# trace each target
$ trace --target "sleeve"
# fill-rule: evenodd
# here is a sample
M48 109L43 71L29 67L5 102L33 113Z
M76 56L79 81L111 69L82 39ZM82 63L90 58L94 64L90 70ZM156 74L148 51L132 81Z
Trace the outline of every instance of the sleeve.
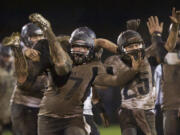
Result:
M64 35L59 35L61 36L57 36L57 39L58 41L61 45L64 50L64 51L69 52L70 51L70 47L71 47L69 42L70 36Z
M147 57L151 57L151 56L156 58L156 59L159 64L164 62L164 58L168 52L165 48L164 45L165 47L165 42L163 42L161 36L157 34L154 34L152 37L152 45L145 50L146 56Z
M17 83L18 87L22 89L23 90L29 90L29 88L31 88L36 80L36 79L41 73L46 72L47 68L51 67L53 66L51 61L49 52L48 41L46 40L40 40L34 47L33 49L38 50L40 53L40 61L38 62L32 62L31 60L27 59L27 64L28 74L26 80L22 83L17 82L19 83Z
M126 65L120 60L119 59L118 65L116 62L116 67L117 69L115 74L113 75L106 72L98 74L98 75L95 79L94 84L96 85L110 87L114 87L118 86L122 87L128 82L132 79L134 78L134 77L137 73L136 71L130 68ZM110 65L105 65L106 70L108 68L106 67ZM113 60L112 63L113 65Z
M50 28L44 33L46 33L46 37L49 43L49 50L51 58L51 62L52 61L57 74L63 76L61 75L65 75L67 74L71 71L73 62L72 61L70 57L67 53L63 48L61 42L58 41L56 36L52 30L52 28Z

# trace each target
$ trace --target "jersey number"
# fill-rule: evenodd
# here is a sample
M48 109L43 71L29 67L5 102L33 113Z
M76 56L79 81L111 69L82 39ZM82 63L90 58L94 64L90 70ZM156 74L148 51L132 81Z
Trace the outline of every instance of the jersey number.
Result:
M77 87L79 87L83 80L82 78L74 77L70 77L69 79L76 82L74 84L73 86L70 90L65 97L66 100L69 100L74 93L76 89L77 91Z
M149 80L150 79L146 78L141 79L141 78L135 82L137 82L137 85L143 83L143 86L139 87L137 87L137 89L140 95L145 95L149 93ZM125 87L123 93L124 97L126 100L137 96L138 95L134 94L128 95L128 90L130 90L129 87ZM148 73L143 73L146 74Z

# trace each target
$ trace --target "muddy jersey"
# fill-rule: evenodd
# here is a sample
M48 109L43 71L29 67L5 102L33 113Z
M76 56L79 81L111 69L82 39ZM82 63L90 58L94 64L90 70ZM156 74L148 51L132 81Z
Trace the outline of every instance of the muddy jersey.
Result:
M145 58L142 63L140 68L140 72L135 75L131 80L126 83L121 91L122 101L122 107L129 109L131 109L135 108L147 110L149 109L153 109L154 107L154 99L153 94L154 90L152 86L152 77L151 68L149 63L147 59ZM109 60L110 61L105 63L108 64L105 66L111 65L115 66L114 74L116 74L116 72L122 72L126 70L127 70L127 66L125 66L123 62L119 59L122 59L118 56L111 56L111 61ZM122 79L125 79L126 77L127 76L123 76Z
M179 109L180 107L180 70L180 55L179 51L175 50L172 52L167 52L163 45L166 43L162 42L161 37L155 36L153 38L156 43L157 46L155 47L159 48L159 46L164 47L160 49L159 49L162 59L161 61L162 65L162 108L165 110Z
M28 70L28 76L26 81L22 84L17 84L14 91L11 101L15 103L22 104L31 107L39 107L39 106L41 99L43 96L44 91L47 87L48 80L46 72L46 70L50 65L50 58L48 44L47 40L43 40L38 42L34 49L38 50L40 53L40 61L38 62L34 62L31 60L27 58Z
M82 116L83 112L83 103L87 96L89 92L93 82L96 76L104 72L104 69L103 65L99 62L92 62L90 63L81 65L73 67L71 72L68 75L60 77L56 77L52 74L51 73L52 78L48 89L45 93L41 103L40 111L39 115L41 115L58 118L69 118L78 116Z
M15 84L16 80L15 82L15 79L13 75L13 72L9 71L9 72L3 68L0 68L0 124L6 124L10 122L10 108L9 106L10 102L10 98L12 94Z
M179 109L180 107L180 73L180 57L179 57L177 52L170 52L168 53L167 53L164 60L164 64L162 66L163 70L162 81L162 95L163 93L162 105L163 109Z
M145 58L143 61L142 65L141 63L140 71L135 77L135 78L126 85L121 92L122 98L122 107L130 109L135 108L142 109L146 110L153 109L155 104L154 101L154 90L152 86L152 77L151 68L149 63L147 59Z

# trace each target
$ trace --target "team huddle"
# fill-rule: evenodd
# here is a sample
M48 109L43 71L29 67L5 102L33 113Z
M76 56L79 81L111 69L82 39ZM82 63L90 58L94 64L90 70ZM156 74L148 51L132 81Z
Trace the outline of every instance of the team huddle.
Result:
M70 36L66 35L56 36L53 31L50 22L41 15L37 13L31 14L29 17L30 22L22 27L21 33L15 32L8 37L4 38L0 47L0 135L3 131L3 126L11 120L14 135L100 135L93 118L92 106L98 112L105 126L109 126L108 118L100 96L98 95L98 91L108 90L108 87L118 87L122 97L121 104L118 111L118 119L121 129L122 135L158 135L157 131L158 125L156 125L157 118L154 111L155 107L155 103L160 92L162 97L161 107L163 114L163 131L165 135L180 135L180 92L179 88L180 78L180 11L175 11L174 7L170 16L171 24L167 40L163 41L161 36L163 31L163 23L160 23L157 16L148 18L147 25L151 38L151 45L147 48L142 37L137 31L139 24L139 20L131 20L127 22L127 30L120 33L117 39L117 44L103 38L96 38L95 32L87 27L80 27L74 30ZM115 54L107 58L104 63L100 60L104 50ZM161 68L156 74L154 80L154 67L159 65ZM156 64L149 62L150 57L156 60Z

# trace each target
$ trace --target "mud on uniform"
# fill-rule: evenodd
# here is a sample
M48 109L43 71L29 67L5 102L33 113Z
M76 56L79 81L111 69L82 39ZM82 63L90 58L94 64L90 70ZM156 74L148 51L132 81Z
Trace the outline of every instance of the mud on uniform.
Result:
M47 91L46 91L42 100L39 115L39 122L38 120L39 128L39 133L40 135L59 134L69 134L70 131L72 135L74 131L75 133L73 134L85 134L84 130L85 128L86 133L90 133L90 128L83 119L83 101L84 101L86 97L86 93L89 91L96 76L104 72L104 68L101 62L90 62L90 63L77 66L74 66L69 74L65 76L59 77L55 77L52 73L51 76L54 76L50 82L50 84ZM75 127L76 131L72 129Z
M132 134L133 131L135 135L137 131L144 132L144 134L152 134L152 135L156 134L155 129L155 117L153 112L152 111L154 108L154 99L153 94L154 96L154 90L152 86L152 77L151 68L147 58L144 58L142 65L141 63L140 71L132 78L126 83L121 91L122 101L120 109L118 112L120 125L122 133L125 134ZM111 56L108 60L106 67L107 66L111 67L109 66L113 65L115 69L114 74L116 74L116 72L121 72L125 71L127 67L125 63L121 60L120 56ZM122 76L122 79L124 79L129 75L124 75L126 76Z
M180 120L178 116L178 114L180 107L180 64L180 59L178 51L176 50L172 52L167 52L164 47L161 49L162 55L161 53L162 73L162 102L163 118L163 122L164 134L167 135L171 134L172 135L179 135L180 133ZM152 38L156 40L157 46L163 46L164 44L159 36L155 36Z
M38 42L34 49L35 49L41 52L40 58L40 62L33 62L29 59L28 58L26 59L28 64L28 76L26 81L22 84L17 83L14 90L13 94L11 98L11 117L15 134L20 135L37 135L37 121L39 109L39 106L44 92L47 87L47 83L48 79L46 74L41 71L43 71L51 64L47 63L49 62L48 45L46 40L43 40Z
M13 75L13 70L8 71L4 68L1 68L0 66L0 135L3 129L3 126L10 123L10 98L12 94L14 86L15 86L15 79Z

